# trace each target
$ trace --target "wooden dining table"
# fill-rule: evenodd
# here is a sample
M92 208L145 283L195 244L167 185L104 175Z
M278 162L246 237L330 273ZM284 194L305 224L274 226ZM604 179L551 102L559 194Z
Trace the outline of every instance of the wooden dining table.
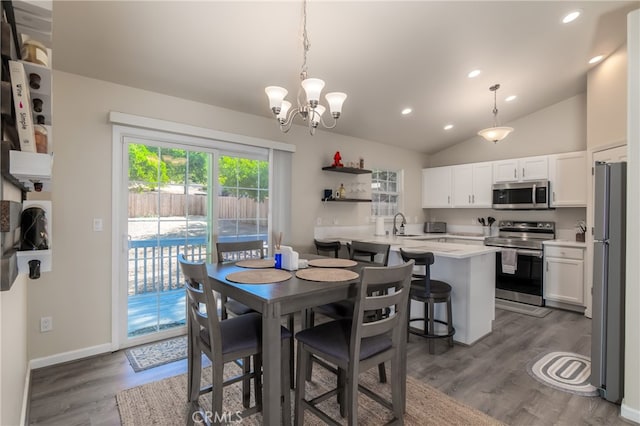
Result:
M280 379L281 361L280 329L282 316L292 313L305 311L306 309L324 304L356 297L359 278L346 281L330 282L311 281L295 277L296 271L291 271L291 278L285 281L274 283L242 284L225 279L229 274L249 270L231 263L207 264L208 273L214 290L240 302L262 314L263 352L263 425L280 425L282 420L289 425L291 419L285 419L281 419L281 383ZM366 264L359 263L349 269L359 273ZM317 259L323 256L302 254L301 259Z

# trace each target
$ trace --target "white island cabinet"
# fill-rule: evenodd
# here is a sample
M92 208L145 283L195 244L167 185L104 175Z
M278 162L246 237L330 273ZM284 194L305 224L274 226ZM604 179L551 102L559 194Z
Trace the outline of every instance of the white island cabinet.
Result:
M392 244L389 259L389 266L403 263L399 251L400 246L408 250L433 252L436 261L431 267L431 278L446 282L452 286L452 299L453 323L455 330L454 341L467 345L471 345L490 333L495 315L495 254L499 248L479 245L445 243L433 240L436 236L414 238L392 237L379 237L368 235L324 235L323 239L339 240L344 244L353 240ZM411 301L411 317L423 317L423 304ZM438 319L447 318L444 314L445 304L436 304L436 315Z

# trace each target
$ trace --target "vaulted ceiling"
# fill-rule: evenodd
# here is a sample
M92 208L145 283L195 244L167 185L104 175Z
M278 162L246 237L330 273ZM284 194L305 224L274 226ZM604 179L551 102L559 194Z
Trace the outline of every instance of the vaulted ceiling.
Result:
M309 76L325 79L327 91L345 91L348 95L340 120L334 132L430 153L474 136L478 130L492 125L493 96L488 88L495 83L502 84L498 94L499 119L503 124L585 91L589 59L597 54L609 55L626 42L626 12L639 7L640 1L335 1L310 0L307 6L307 27L311 45L308 57ZM302 1L197 1L54 1L53 6L53 65L55 69L258 115L272 117L263 87L270 85L286 86L294 103L302 61ZM568 12L578 9L583 13L576 21L565 25L560 21ZM467 78L467 74L476 68L482 71L477 78ZM400 111L408 106L413 112L405 116ZM505 102L507 95L518 95L514 101ZM449 130L442 129L447 123L455 126Z

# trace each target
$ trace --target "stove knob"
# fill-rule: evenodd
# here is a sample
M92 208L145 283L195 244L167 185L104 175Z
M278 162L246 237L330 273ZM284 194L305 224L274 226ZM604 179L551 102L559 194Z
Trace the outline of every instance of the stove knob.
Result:
M544 226L547 228L551 228L551 224L549 223L548 223Z
M542 223L538 223L537 226L538 228L542 228L543 226L543 224Z

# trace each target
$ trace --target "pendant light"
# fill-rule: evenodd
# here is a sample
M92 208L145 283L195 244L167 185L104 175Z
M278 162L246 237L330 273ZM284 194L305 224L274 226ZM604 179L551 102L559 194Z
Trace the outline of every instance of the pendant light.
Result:
M494 122L493 127L483 129L478 132L478 134L488 141L496 143L500 141L509 135L514 129L510 127L499 127L497 118L498 112L496 100L497 96L497 91L500 87L500 84L495 84L488 89L494 93L494 109L493 107Z

